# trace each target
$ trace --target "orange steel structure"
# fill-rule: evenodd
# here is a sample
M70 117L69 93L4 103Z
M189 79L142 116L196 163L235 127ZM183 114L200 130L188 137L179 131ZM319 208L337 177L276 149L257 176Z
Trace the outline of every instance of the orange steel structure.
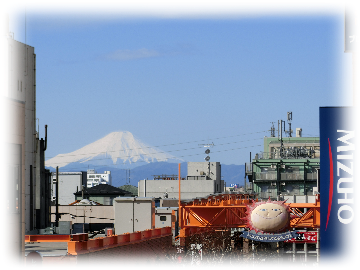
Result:
M77 255L106 249L116 247L132 244L143 242L148 240L160 238L172 235L171 227L160 228L152 229L130 233L126 233L119 235L112 235L105 237L100 237L93 239L89 239L87 233L82 233L70 235L25 235L25 242L68 242L68 255Z
M222 194L218 195L210 196L206 198L196 199L190 202L181 202L179 209L179 225L180 229L178 237L180 241L180 246L184 246L186 237L198 232L202 232L212 230L227 230L231 228L242 228L246 227L246 222L245 218L247 214L246 206L258 200L254 195L244 194ZM320 201L318 195L315 203L284 203L290 206L292 217L290 224L290 228L319 228L320 224Z

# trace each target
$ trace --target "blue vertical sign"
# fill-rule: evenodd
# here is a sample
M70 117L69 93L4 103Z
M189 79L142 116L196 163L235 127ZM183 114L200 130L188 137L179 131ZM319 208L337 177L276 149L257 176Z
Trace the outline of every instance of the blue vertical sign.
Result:
M352 227L356 214L354 210L354 184L355 144L355 128L353 124L353 117L354 109L350 107L320 107L320 203L321 207L320 214L320 250L321 258L334 258L344 255L348 249L351 242L349 235L349 231Z

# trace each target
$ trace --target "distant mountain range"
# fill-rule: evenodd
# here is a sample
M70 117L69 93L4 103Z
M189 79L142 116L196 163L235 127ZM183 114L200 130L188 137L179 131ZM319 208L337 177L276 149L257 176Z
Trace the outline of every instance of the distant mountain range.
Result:
M181 176L185 177L187 174L187 163L154 147L149 146L136 139L129 131L123 132L112 132L103 138L85 146L73 152L66 154L60 154L46 161L45 164L53 173L58 165L60 172L88 171L86 169L94 169L99 173L106 171L111 171L112 179L112 185L118 187L129 183L129 175L130 177L130 185L137 186L138 180L149 179L153 179L155 175L178 175L178 163L181 163ZM227 186L231 184L237 184L244 185L245 165L229 165L221 164L222 179L226 182Z
M68 166L68 168L73 168L77 167L78 170L84 170L84 168L90 168L90 165L95 167L124 168L125 165L131 168L144 164L152 162L159 162L163 161L168 162L179 162L183 161L156 148L148 145L135 138L130 132L126 131L122 132L113 132L104 137L73 152L65 154L60 154L50 159L45 162L46 167L51 167L55 169L57 167L62 168Z

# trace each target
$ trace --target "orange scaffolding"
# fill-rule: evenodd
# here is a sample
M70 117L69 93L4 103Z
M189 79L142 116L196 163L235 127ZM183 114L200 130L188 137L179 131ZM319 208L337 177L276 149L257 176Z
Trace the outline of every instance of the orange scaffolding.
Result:
M180 241L180 246L185 246L185 238L195 233L213 230L227 230L231 228L242 228L246 227L246 220L247 210L246 206L258 200L253 195L247 194L220 194L206 198L196 199L190 202L181 202L179 209L179 225L180 229L178 237ZM289 205L292 216L290 223L290 228L306 228L310 229L319 228L320 224L320 202L318 194L315 203L286 203L284 204Z

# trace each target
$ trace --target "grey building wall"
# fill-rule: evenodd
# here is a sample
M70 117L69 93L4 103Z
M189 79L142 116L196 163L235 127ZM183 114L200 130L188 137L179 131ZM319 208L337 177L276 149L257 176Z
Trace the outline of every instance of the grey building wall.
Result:
M74 224L75 223L114 223L114 210L113 206L86 205L61 205L57 207L60 214L61 213L59 221L70 221ZM55 206L51 206L51 221L55 223L55 218L56 208Z
M172 210L176 210L179 208L177 207L157 207L155 210L155 228L171 227L172 226L171 222L171 218Z
M179 180L140 180L138 183L138 196L147 197L164 198L164 194L167 192L168 198L179 198ZM219 193L223 193L223 188L224 182L220 180L181 180L181 184L180 188L181 194L181 199L192 199L198 197L204 197L211 194Z
M221 167L220 162L188 162L187 167L188 165L188 174L187 179L195 180L196 179L191 179L192 176L199 176L206 175L208 180L209 179L214 180L221 179Z
M115 234L132 233L130 232L141 231L148 229L153 229L155 225L153 219L153 215L155 215L155 205L154 198L128 197L119 197L114 199L114 213L115 223L114 221Z
M188 162L188 174L185 180L181 180L180 188L181 194L181 199L192 199L198 197L204 197L211 194L222 193L224 192L224 182L221 178L221 167L220 162ZM162 198L179 198L179 180L140 180L138 183L138 196Z
M58 201L59 205L67 205L74 202L75 201L75 197L74 193L78 191L82 190L82 186L87 184L86 183L87 179L86 178L86 172L63 172L59 173L59 197ZM52 197L53 201L55 201L56 195L56 173L52 173Z
M30 206L34 207L35 203L30 203L30 198L34 199L37 195L35 193L35 189L33 189L33 195L30 197L30 166L32 166L32 176L35 180L35 170L36 166L35 155L37 150L36 147L36 67L36 57L34 48L11 38L2 38L3 60L3 95L7 97L25 102L25 188L25 230L28 231L35 226L35 217L30 217L30 213L35 213L35 209L30 210Z

